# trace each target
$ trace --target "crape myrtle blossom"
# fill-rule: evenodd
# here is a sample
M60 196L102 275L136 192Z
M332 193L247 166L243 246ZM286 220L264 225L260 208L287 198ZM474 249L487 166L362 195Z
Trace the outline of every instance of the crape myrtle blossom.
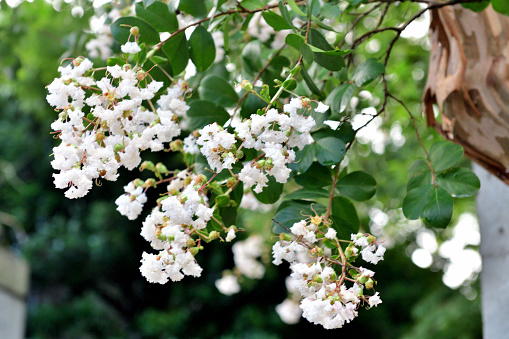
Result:
M154 208L143 223L141 234L158 253L154 254L143 253L140 270L142 275L150 282L164 284L169 280L179 281L186 275L197 277L201 276L202 269L193 257L201 248L199 244L202 238L196 239L196 234L205 228L207 223L211 218L214 210L208 206L207 196L199 190L205 180L203 176L197 176L187 171L181 171L170 183L167 188L169 194L160 202L160 206Z
M225 168L230 169L243 156L237 152L236 139L243 141L238 149L254 149L262 153L260 157L244 165L238 177L246 187L255 186L254 191L259 194L269 181L268 175L273 176L278 183L286 183L289 179L291 170L286 165L295 160L295 153L294 148L301 150L314 141L310 133L316 124L312 116L304 113L312 110L309 98L292 98L288 104L284 105L282 113L274 108L268 109L263 115L252 114L250 118L236 124L232 133L228 132L215 123L206 126L199 131L200 136L197 141L198 145L202 146L200 150L207 160L211 168L219 172ZM323 113L327 111L328 106L319 102L316 112Z
M292 295L300 295L300 307L303 317L309 321L321 325L326 329L340 328L354 319L358 314L358 309L361 304L366 304L370 307L376 306L382 302L377 291L373 296L364 295L364 290L374 289L376 282L373 277L375 273L362 267L356 267L351 264L359 255L359 251L352 250L358 246L367 248L371 246L377 247L372 236L352 235L352 242L344 252L337 241L337 255L333 256L326 250L326 246L330 248L331 242L324 244L324 240L335 241L335 232L330 232L331 228L324 216L314 216L296 223L288 230L292 233L281 233L281 239L273 247L274 264L279 265L284 259L290 263L292 283ZM284 303L278 306L278 312L284 321L293 322L296 313L292 308L292 299L287 299ZM311 262L300 262L298 254L305 252L315 260ZM353 286L347 287L347 281L353 282Z
M59 173L53 174L55 186L59 188L69 188L64 195L69 198L78 198L86 195L93 185L93 180L101 177L113 181L117 179L119 166L123 166L131 170L141 163L140 151L150 148L152 152L164 150L164 145L180 134L178 118L188 108L182 99L184 92L181 82L169 88L166 100L173 101L173 106L162 105L154 112L144 107L143 103L153 98L163 86L162 82L150 80L149 74L140 68L132 68L129 64L106 67L106 75L97 81L94 77L93 63L89 59L77 58L67 66L58 68L61 76L48 85L47 101L50 105L61 111L57 120L51 124L51 128L62 143L53 149L54 159L51 164Z

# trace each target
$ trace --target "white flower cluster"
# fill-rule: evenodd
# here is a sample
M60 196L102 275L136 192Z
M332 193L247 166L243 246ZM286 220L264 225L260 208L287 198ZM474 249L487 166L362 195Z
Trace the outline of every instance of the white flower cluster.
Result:
M219 172L224 168L231 168L236 161L235 136L242 141L242 148L252 148L263 153L263 159L245 164L238 177L247 188L256 185L253 191L260 193L269 181L267 175L273 176L278 183L286 183L289 178L291 170L285 165L295 160L295 152L292 148L302 149L313 142L310 132L315 125L315 120L310 116L299 114L299 110L311 108L307 99L293 98L289 104L284 105L282 114L275 108L270 109L263 115L253 114L250 118L236 125L234 131L235 135L228 132L219 127L216 123L206 126L199 131L201 135L197 142L201 147L201 152L207 159L210 166ZM315 111L323 113L329 108L320 102Z
M257 260L263 253L263 238L259 235L252 235L245 240L236 242L233 246L232 249L234 256L234 262L237 269L245 276L252 279L261 279L265 273L265 268L263 264Z
M204 182L203 177L194 175L186 171L178 173L168 186L168 191L171 195L161 201L161 207L156 207L143 223L141 234L151 245L155 250L161 250L158 254L143 253L140 270L143 276L150 282L164 284L170 279L174 281L180 281L186 274L197 277L201 275L202 269L194 259L194 255L200 249L193 238L192 235L205 228L213 213L213 209L208 207L206 195L199 191Z
M162 86L163 82L147 81L148 74L140 69L132 69L128 63L123 66L108 66L106 76L97 81L93 77L93 63L87 59L77 58L67 67L59 67L61 77L54 80L48 87L47 101L52 106L61 111L57 120L50 125L62 143L53 149L54 159L51 164L59 173L53 174L56 188L69 188L64 195L69 198L78 198L86 195L93 185L93 180L102 177L108 180L116 180L118 176L117 171L121 165L131 170L141 163L140 151L149 148L153 151L159 151L164 148L163 143L169 142L180 133L177 115L188 109L181 97L183 92L181 83L170 88L159 109L153 112L142 106L143 101L152 99ZM174 102L175 109L164 104L168 101Z
M143 188L140 186L135 188L134 182L132 182L125 186L124 187L124 191L127 193L122 195L116 199L115 203L120 214L126 216L130 220L134 220L138 217L142 210L144 204L147 200L146 194L143 192Z
M353 244L348 247L346 256L342 255L342 262L331 258L319 245L322 238L335 239L335 233L324 229L323 218L317 216L310 218L311 222L303 220L294 224L290 229L295 239L290 241L286 235L285 240L278 241L273 247L274 264L278 265L284 260L290 261L293 294L298 293L301 299L300 306L304 318L327 329L339 328L353 320L358 315L357 310L362 302L367 302L370 307L379 305L381 301L377 291L373 296L364 296L363 289L372 289L375 283L373 278L374 272L361 267L357 268L349 264L348 258L354 259L359 254L352 249L364 245L364 240L358 240L365 237L366 247L374 246L374 239L363 236L351 235L360 244ZM278 306L278 312L282 318L293 322L296 313L292 305L293 299L287 299L284 303ZM311 263L299 262L299 254L308 253L316 259ZM347 266L353 285L348 289L345 283L346 271L343 265ZM332 265L336 265L340 270L341 274L337 274Z
M368 237L362 234L352 234L351 239L354 245L362 247L361 254L363 260L370 263L377 264L381 260L382 260L385 253L386 249L383 245L378 245L372 241L369 240ZM357 254L358 249L354 247L353 251Z

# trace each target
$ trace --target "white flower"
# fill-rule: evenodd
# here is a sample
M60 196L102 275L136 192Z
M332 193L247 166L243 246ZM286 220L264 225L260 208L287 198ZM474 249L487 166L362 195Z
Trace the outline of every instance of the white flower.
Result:
M325 113L329 108L329 106L322 103L323 102L318 102L318 105L316 109L315 110L316 112L321 113Z
M275 309L282 321L287 324L297 324L300 319L302 314L302 310L300 309L299 304L292 300L287 298L282 303L277 305Z
M376 307L377 305L382 303L382 301L380 297L378 292L376 292L375 295L369 297L369 306L371 307L375 306Z
M327 232L326 232L324 236L329 239L333 239L335 238L337 233L333 228L329 228Z
M215 281L215 285L218 290L223 294L228 295L236 294L236 293L240 292L241 289L237 279L238 278L233 275L226 275L220 279Z
M135 42L126 42L125 44L121 46L121 50L123 53L130 54L135 54L141 51L141 49L137 43Z
M235 239L236 236L235 231L232 227L228 232L225 240L226 242L230 242L234 239Z

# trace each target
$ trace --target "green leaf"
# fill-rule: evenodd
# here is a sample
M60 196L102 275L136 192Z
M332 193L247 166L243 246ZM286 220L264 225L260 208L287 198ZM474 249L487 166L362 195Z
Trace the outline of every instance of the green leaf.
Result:
M409 180L407 184L407 191L411 190L418 187L432 184L432 176L431 171L427 162L422 159L417 159L411 166L409 170L409 177L408 175Z
M229 82L222 77L215 74L209 74L203 78L198 89L199 94L201 99L210 101L215 102L220 105L224 107L229 107L233 106L237 104L238 98L237 94Z
M505 15L509 15L509 1L505 0L491 0L491 4L494 10L500 13Z
M267 24L274 28L274 30L278 31L286 29L291 29L292 27L286 21L283 17L271 11L263 11L262 15Z
M348 174L342 178L338 181L337 186L341 194L350 199L357 201L365 201L373 197L376 191L376 182L374 178L369 174L365 172L361 171L356 171Z
M242 104L242 108L240 113L240 117L248 119L250 118L252 114L256 114L257 110L263 108L267 106L267 103L265 102L257 96L255 95L249 94Z
M355 90L355 85L348 83L344 83L338 87L333 90L326 99L326 103L331 106L332 111L339 113L341 113L345 111L352 97Z
M178 8L180 4L180 0L170 0L168 3L168 9L171 13L175 13Z
M300 72L306 84L311 91L313 93L321 98L322 96L323 98L323 94L318 88L309 75L303 64Z
M143 5L145 8L150 6L157 0L143 0Z
M408 191L403 201L402 209L404 214L407 219L412 220L419 219L422 215L423 208L428 200L429 200L429 196L434 189L433 185L424 185L426 186L421 186Z
M213 39L211 35L207 30L207 29L200 25L201 26L196 27L189 39L189 51L190 57L195 66L198 71L204 71L210 67L213 63L216 55L216 51Z
M228 113L220 106L213 102L202 100L193 100L189 105L189 109L187 115L189 118L189 130L201 129L206 125L216 122L220 125L223 125L230 117Z
M403 202L403 213L408 219L413 220L420 218L423 218L426 223L433 227L445 228L450 222L452 216L453 206L453 199L447 191L440 187L435 187L432 185L420 186L422 187L415 188L408 192Z
M167 5L160 1L156 1L149 6L144 6L140 3L137 3L135 7L136 15L140 18L151 24L157 31L162 32L168 32L172 33L178 29L178 21L175 13L170 13Z
M331 205L331 218L333 222L332 226L337 232L337 237L341 239L350 239L351 234L355 234L358 233L360 224L355 207L350 200L343 197L333 197Z
M306 188L320 188L332 184L332 175L329 169L315 162L314 162L306 172L298 175L294 178L297 184Z
M179 7L180 11L182 11L196 18L205 17L207 14L207 8L205 2L205 0L180 0Z
M340 126L338 130L337 137L341 139L346 144L354 140L355 138L356 133L353 129L352 125L347 121L344 121Z
M328 198L330 194L331 193L323 189L319 188L311 189L313 188L302 188L298 190L284 196L284 199L295 199L312 200L320 198Z
M355 6L367 1L368 0L347 0L347 3L348 1L351 5Z
M221 216L225 226L228 227L232 225L235 225L237 220L237 212L238 208L236 207L226 207L222 209Z
M243 0L242 5L243 8L250 10L256 10L262 7L266 4L263 0Z
M273 176L269 176L269 180L267 184L268 186L263 188L263 190L260 194L253 191L254 196L261 202L267 204L272 204L278 201L280 196L283 191L284 184L277 182Z
M234 189L230 195L230 198L238 205L236 206L240 206L241 201L244 195L243 183L240 181Z
M285 43L299 51L300 51L301 47L305 45L305 39L302 35L293 33L291 33L287 35L285 39Z
M299 172L306 172L312 164L315 158L316 154L316 150L314 145L310 144L305 146L302 150L297 151L296 154L295 162L288 166L293 170Z
M122 17L118 19L110 26L111 32L113 36L119 43L123 44L127 42L130 35L130 28L135 26L139 28L140 33L139 38L139 42L142 43L144 42L151 45L154 45L160 42L159 34L151 25L142 19L135 17L131 17Z
M262 63L260 53L261 48L261 44L259 40L253 40L244 47L242 51L242 69L246 74L251 75L257 74L262 67Z
M170 63L173 75L177 75L184 71L188 63L189 59L188 48L185 32L181 32L171 37L167 42L162 45L162 49L166 54Z
M470 169L464 168L453 168L439 174L436 179L438 186L444 189L454 197L468 197L476 194L480 187L480 182L478 178Z
M344 157L346 151L344 142L340 139L332 137L327 137L316 141L315 145L316 151L316 157L319 163L325 166L332 165L339 163Z
M316 51L316 52L311 48L314 53L314 60L320 65L331 71L338 71L345 67L345 62L341 55L328 55L322 52L330 51L334 50L328 43L324 36L318 31L312 28L309 32L308 40L311 45L321 50L320 52Z
M369 83L384 73L385 69L384 65L376 61L376 59L370 58L364 62L359 65L355 70L352 76L352 79L358 87L363 86Z
M213 213L214 218L218 221L221 223L219 223L214 220L215 219L210 219L209 224L212 228L214 230L221 232L225 231L224 230L221 224L219 224L224 222L223 221L221 217L221 212L219 208L216 208Z
M306 17L306 15L297 5L295 1L296 0L288 0L287 2L290 7L294 13L295 13L300 16Z
M292 200L286 200L281 203L278 208L274 217L273 226L273 232L278 234L281 233L289 233L284 227L290 229L294 223L300 222L301 220L306 218L306 215L310 215L314 216L315 212L319 214L324 213L326 209L323 205L316 203L305 202ZM285 227L280 226L278 223L282 224Z
M280 12L282 16L290 27L294 27L292 22L292 18L289 13L288 10L281 0L278 4L278 5ZM243 5L244 7L244 4Z
M461 5L465 8L469 9L475 12L480 12L484 10L485 8L489 6L490 2L491 1L482 1L484 2L476 3L462 3Z
M453 199L449 193L445 190L440 187L438 187L429 194L428 199L422 210L422 216L427 223L433 227L443 228L447 227L451 220L453 211Z
M435 172L439 172L447 169L453 166L462 158L463 154L463 149L461 145L455 144L449 141L438 141L431 146L429 151L429 155L432 167Z

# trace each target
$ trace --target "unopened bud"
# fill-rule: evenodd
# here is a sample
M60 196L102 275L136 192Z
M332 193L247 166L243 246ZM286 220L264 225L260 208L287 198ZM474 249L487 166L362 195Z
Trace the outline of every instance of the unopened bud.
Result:
M198 253L200 249L196 247L192 247L190 248L189 249L190 252L194 257L197 253L198 255Z
M152 171L156 170L155 169L155 165L150 161L144 161L140 166L140 171L142 171L146 169Z
M366 289L372 289L374 284L374 282L372 278L369 278L365 284Z
M167 237L161 234L160 233L157 237L158 239L162 241L166 241L167 239Z
M192 239L188 239L186 242L187 247L192 247L196 245L196 242Z
M155 167L155 170L161 174L167 174L169 172L167 168L164 164L160 163L157 163Z
M105 136L106 135L102 132L98 132L96 135L96 140L99 144L100 143L104 140Z
M73 63L72 61L74 67L77 67L85 60L81 57L79 57L75 59L74 58Z
M228 177L227 183L227 187L230 188L234 186L237 181L238 180L234 177L230 177L229 179Z
M114 153L117 153L123 150L124 150L125 146L124 143L118 143L114 145Z
M142 186L144 188L152 187L156 187L156 180L154 178L150 178L146 180Z
M240 84L241 88L249 92L252 91L253 91L253 85L247 80L243 80Z
M144 181L140 179L135 179L133 182L133 184L135 187L139 187L143 185L144 183Z
M215 231L213 231L209 233L209 238L210 240L214 240L218 238L219 238L220 235L219 232Z
M130 34L135 35L133 36L138 36L139 34L139 28L136 26L134 26L130 28Z
M266 162L265 160L260 160L256 162L256 168L259 169L263 168L265 166Z
M239 150L235 153L235 157L238 159L239 159L243 158L244 154L245 153L241 150Z
M171 151L176 152L182 151L183 149L183 141L179 139L178 139L171 142L170 143L170 147Z

